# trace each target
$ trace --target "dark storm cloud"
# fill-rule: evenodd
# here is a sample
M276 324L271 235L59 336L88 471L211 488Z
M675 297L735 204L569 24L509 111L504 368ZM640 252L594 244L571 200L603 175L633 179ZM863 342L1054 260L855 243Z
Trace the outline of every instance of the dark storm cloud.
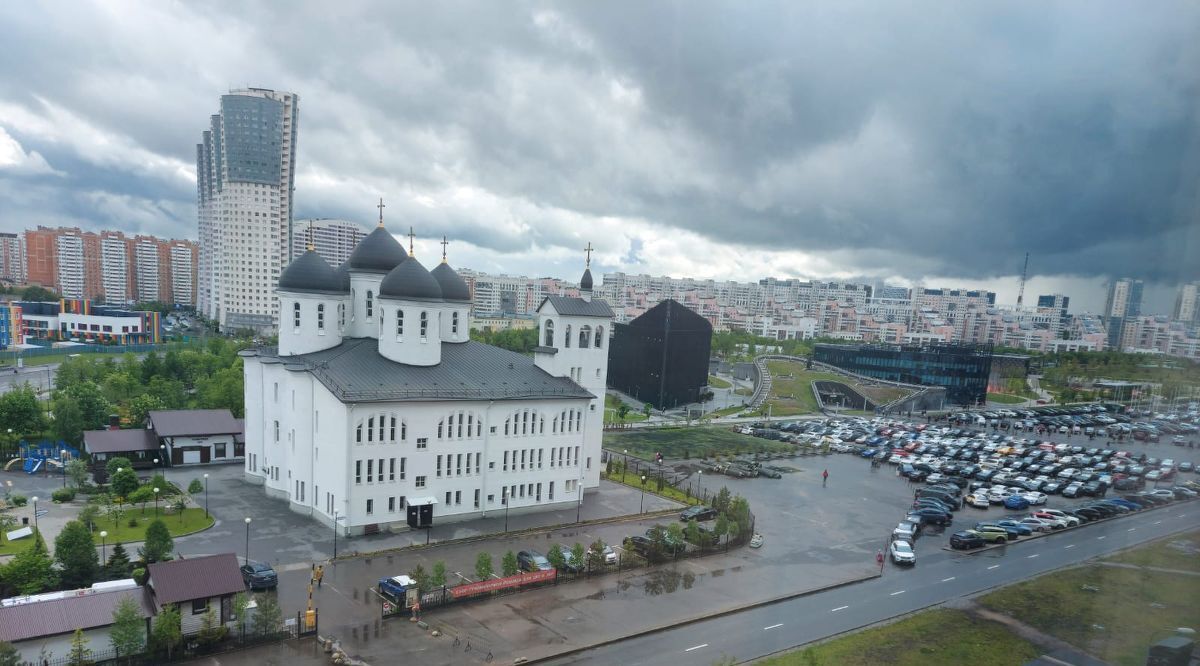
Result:
M0 161L0 192L26 191L0 201L5 228L36 218L194 236L194 186L178 172L194 161L194 145L225 88L256 84L300 93L301 111L296 215L370 220L376 196L387 195L393 231L413 225L534 266L550 251L578 253L580 236L608 232L607 264L661 273L647 242L688 231L716 244L799 252L791 261L837 256L843 271L916 278L931 275L976 279L1015 273L1024 252L1033 252L1035 273L1086 277L1125 274L1166 282L1200 277L1200 168L1200 5L1185 2L1137 4L952 3L894 6L871 3L460 3L346 4L4 6L0 18L12 38L0 55L0 127L62 174L9 175ZM758 278L759 266L740 266L724 272L745 279Z

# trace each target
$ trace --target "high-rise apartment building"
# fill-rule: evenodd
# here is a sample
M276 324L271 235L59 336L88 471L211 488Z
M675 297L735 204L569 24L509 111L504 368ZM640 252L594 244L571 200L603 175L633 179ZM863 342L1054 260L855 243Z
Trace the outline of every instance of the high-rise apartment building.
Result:
M298 116L298 95L260 88L231 91L220 98L220 112L210 118L210 128L202 133L202 141L197 147L198 222L200 243L198 299L200 311L224 328L246 328L269 331L277 326L278 308L274 288L291 255L292 208Z
M196 266L197 244L184 240L166 240L151 236L128 237L119 231L86 232L76 228L40 228L25 231L27 283L52 288L65 298L80 299L101 299L112 306L156 301L185 305L195 305Z
M1192 323L1200 323L1200 282L1192 282L1180 286L1178 291L1172 316L1172 320Z
M367 230L361 225L350 221L331 219L307 219L294 221L292 239L291 258L299 258L311 244L315 251L331 266L336 268L348 260L350 254L357 245L367 234Z
M5 232L0 232L0 280L16 284L23 284L26 278L25 257L25 246L23 237L17 233Z
M1141 312L1141 303L1143 288L1143 281L1129 278L1124 278L1113 281L1109 286L1104 313L1105 323L1109 348L1113 350L1120 350L1123 336L1123 327L1128 318L1140 316Z

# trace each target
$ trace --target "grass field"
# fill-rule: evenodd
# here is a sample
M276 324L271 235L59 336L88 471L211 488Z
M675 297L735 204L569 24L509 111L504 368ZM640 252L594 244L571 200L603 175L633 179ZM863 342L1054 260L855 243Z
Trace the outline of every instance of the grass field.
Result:
M1145 566L1190 571L1200 573L1200 531L1177 535L1149 545L1112 556L1108 560Z
M4 530L0 532L0 555L10 555L15 554L25 549L34 542L33 537L28 537L14 541L10 541L5 537L5 532L10 530Z
M628 449L629 455L644 459L651 459L657 451L668 458L697 458L719 454L724 455L762 451L791 451L791 445L740 434L728 427L716 426L681 428L660 428L604 433L603 448L620 453Z
M996 393L989 392L987 395L987 401L1002 404L1018 404L1026 402L1027 398L1010 394Z
M692 497L685 492L663 482L662 489L658 489L658 478L648 478L643 486L640 476L629 470L618 469L616 473L611 475L605 474L604 478L616 482L651 493L679 502L686 505L700 504L703 500ZM620 468L619 464L615 466Z
M874 666L880 664L907 666L956 666L963 663L978 666L1004 666L1023 663L1042 653L1034 645L1012 634L1001 624L976 618L958 610L938 609L923 612L891 624L866 630L811 647L755 662L760 666Z
M708 386L712 388L727 389L732 386L731 382L709 374L708 379Z
M619 418L617 409L624 402L617 397L606 393L605 400L605 424L631 423L644 421L648 418L643 412L636 410L630 404L630 410L623 420Z
M1148 645L1169 634L1169 628L1195 625L1200 613L1200 598L1195 593L1195 580L1182 580L1179 574L1093 565L1054 573L989 594L980 600L983 605L1016 618L1043 631L1073 644L1108 663L1140 666L1145 663ZM1145 558L1150 561L1165 561L1162 544L1153 544L1116 557L1122 560Z
M96 531L93 536L98 546L100 542L99 530L108 531L107 543L144 541L146 529L155 518L154 506L150 505L143 516L141 507L127 508L118 524L114 527L113 520L101 517L96 523ZM200 531L213 525L214 521L211 517L206 517L203 508L188 508L184 510L182 517L177 513L166 514L160 504L160 513L157 517L162 519L172 536L175 537ZM135 516L138 520L138 527L129 527L128 520Z
M772 405L771 414L779 416L816 413L818 410L816 400L812 390L811 382L817 380L844 381L844 377L831 373L807 371L803 364L783 361L769 361L767 365L772 377L772 390L768 400Z

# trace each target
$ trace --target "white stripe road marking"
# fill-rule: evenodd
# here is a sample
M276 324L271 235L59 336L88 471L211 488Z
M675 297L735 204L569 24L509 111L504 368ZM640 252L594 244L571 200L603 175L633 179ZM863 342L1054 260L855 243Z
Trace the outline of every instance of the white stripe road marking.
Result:
M848 604L847 606L842 606L832 609L831 612L836 612L848 608Z
M688 652L709 646L706 642L705 644L702 644L688 648L683 651Z
M1136 528L1130 528L1126 531L1129 532L1131 532L1136 530Z
M1001 565L993 565L986 568L989 570L991 570L999 567Z
M890 594L890 596L895 596L901 594L902 594L906 591L904 590L899 590L901 591L897 591Z
M1186 514L1180 514L1176 517L1182 518L1186 516Z
M1162 521L1160 520L1158 521L1156 521L1152 524L1156 525L1161 524Z
M1075 547L1075 544L1065 545L1064 549L1069 549Z
M1106 536L1101 536L1097 537L1097 540L1102 540L1106 538Z
M765 627L764 626L764 631L769 630L783 626L783 625L784 624L781 623L773 625Z
M1027 556L1027 559L1032 559L1037 557L1041 554L1034 554Z
M956 577L952 577L954 576L943 579L941 582L947 582L955 580Z

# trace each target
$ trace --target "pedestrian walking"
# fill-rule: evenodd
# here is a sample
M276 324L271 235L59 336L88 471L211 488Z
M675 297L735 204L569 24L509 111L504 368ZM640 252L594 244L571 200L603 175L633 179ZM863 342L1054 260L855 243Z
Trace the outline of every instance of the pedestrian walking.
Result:
M314 572L314 578L317 585L319 589L322 583L323 577L323 565L318 565Z
M823 487L825 487L827 483L828 475L828 471L829 470L825 469L822 474L823 482Z

